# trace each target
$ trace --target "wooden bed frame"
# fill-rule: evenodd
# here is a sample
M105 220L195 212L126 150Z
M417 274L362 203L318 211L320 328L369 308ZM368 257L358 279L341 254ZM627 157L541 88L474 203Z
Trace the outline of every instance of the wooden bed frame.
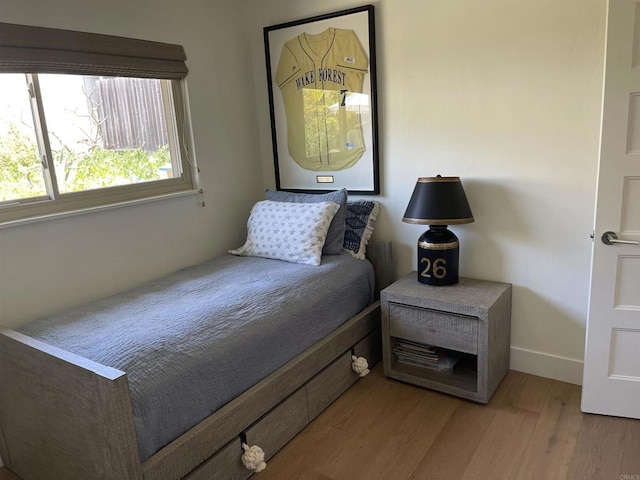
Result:
M359 378L351 369L351 355L364 356L371 365L380 360L380 303L376 301L327 337L292 360L182 435L144 462L140 462L126 373L91 361L10 330L0 330L0 454L6 467L24 480L179 480L248 478L252 473L241 464L241 439L250 445L262 446L268 459ZM391 242L376 242L369 245L367 255L376 268L377 292L391 283Z

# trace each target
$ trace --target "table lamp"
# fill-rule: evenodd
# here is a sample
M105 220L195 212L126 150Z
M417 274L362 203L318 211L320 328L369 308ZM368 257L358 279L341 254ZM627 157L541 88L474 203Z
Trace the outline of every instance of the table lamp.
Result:
M474 221L472 213L459 177L443 177L439 175L435 177L422 177L418 179L402 221L413 224L429 225L429 229L418 239L417 274L419 282L426 284L439 286L450 285L458 283L459 258L459 244L458 239L454 233L447 229L447 225L470 223Z

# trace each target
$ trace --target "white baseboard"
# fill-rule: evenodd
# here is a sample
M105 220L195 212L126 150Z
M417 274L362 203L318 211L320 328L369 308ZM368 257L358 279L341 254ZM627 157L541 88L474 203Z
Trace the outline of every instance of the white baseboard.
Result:
M578 385L582 385L583 371L583 361L549 354L517 347L511 347L510 352L510 369L530 374Z

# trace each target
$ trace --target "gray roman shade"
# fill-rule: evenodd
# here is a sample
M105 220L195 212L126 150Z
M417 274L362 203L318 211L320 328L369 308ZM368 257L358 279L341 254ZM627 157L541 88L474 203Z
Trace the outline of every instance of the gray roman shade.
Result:
M187 76L186 55L182 46L171 44L105 35L49 28L0 23L0 73L58 73L88 75L121 76L166 79L181 79Z

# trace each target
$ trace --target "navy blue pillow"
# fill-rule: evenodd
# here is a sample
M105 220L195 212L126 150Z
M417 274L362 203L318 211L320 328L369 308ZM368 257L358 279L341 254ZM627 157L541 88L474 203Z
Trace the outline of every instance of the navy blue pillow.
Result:
M358 200L356 201L348 201L346 209L345 231L343 247L351 255L359 259L365 260L366 247L374 229L374 222L378 214L379 206L377 202L365 200Z

